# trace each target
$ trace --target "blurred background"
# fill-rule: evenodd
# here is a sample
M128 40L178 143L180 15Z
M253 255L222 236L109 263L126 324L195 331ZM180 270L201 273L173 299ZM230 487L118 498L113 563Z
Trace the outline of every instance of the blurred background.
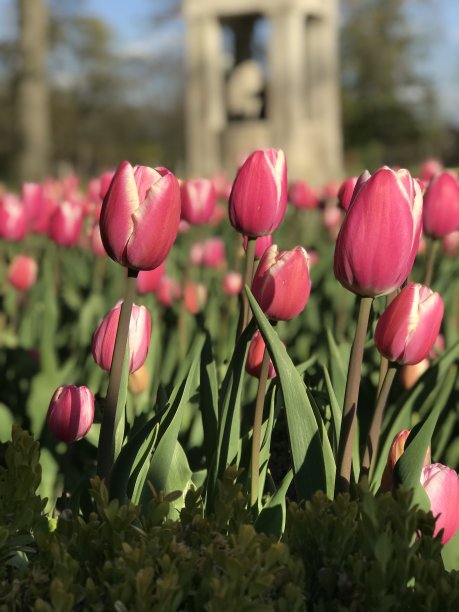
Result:
M72 170L87 178L116 165L124 159L149 165L165 165L179 173L186 173L186 141L185 117L186 27L181 0L79 0L0 0L0 180L14 187L23 179L38 180L50 174L60 176ZM348 175L366 167L373 169L384 163L415 167L424 157L436 156L449 166L459 165L459 4L458 0L341 0L339 4L339 73L338 78L343 169ZM261 49L269 43L270 28L258 28L254 45Z

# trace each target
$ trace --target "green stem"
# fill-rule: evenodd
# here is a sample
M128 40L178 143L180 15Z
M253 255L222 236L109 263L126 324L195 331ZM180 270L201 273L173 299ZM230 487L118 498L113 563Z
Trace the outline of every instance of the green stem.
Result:
M384 412L392 384L396 373L398 369L397 365L391 362L388 368L380 391L377 398L375 409L368 436L361 471L360 479L366 478L372 475L375 465L375 459L377 454L382 423Z
M255 257L256 237L248 237L248 241L247 245L245 263L244 284L251 288L253 275ZM242 333L247 326L250 318L250 309L248 299L244 290L242 293L242 309L239 321L237 337L239 338Z
M263 416L263 411L268 377L270 356L268 351L265 347L260 374L257 393L254 418L252 438L251 477L251 506L257 514L259 488L259 475L260 453L261 431Z
M437 250L439 245L439 241L435 239L431 239L428 243L427 251L426 256L426 263L425 272L424 285L430 287L433 279L434 266Z
M136 293L136 279L139 271L128 269L128 276L124 299L122 303L114 348L108 388L104 404L104 412L100 432L98 450L97 473L101 479L104 479L108 487L111 470L114 461L116 417L116 410L121 381L123 364L125 356L129 333L129 327L134 297Z
M359 297L359 315L350 357L344 402L343 413L338 452L337 473L335 488L335 494L349 491L350 485L352 462L352 455L355 433L356 415L365 340L373 298L369 297Z

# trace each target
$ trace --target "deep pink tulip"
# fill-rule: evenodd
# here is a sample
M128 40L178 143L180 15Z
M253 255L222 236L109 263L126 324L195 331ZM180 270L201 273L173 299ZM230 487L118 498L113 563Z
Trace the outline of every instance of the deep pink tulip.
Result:
M151 332L151 319L148 310L143 306L138 306L134 304L132 310L129 328L129 347L130 353L129 372L132 373L141 367L145 361L149 348ZM121 306L121 301L108 312L104 318L99 324L95 331L92 342L92 352L95 362L103 369L109 371L111 367L116 336L120 314Z
M53 395L48 409L47 418L47 425L52 434L59 439L66 442L77 441L84 437L88 432L92 425L94 418L94 398L90 389L84 386L79 387L74 385L65 385L57 388Z
M188 180L184 181L181 186L181 216L188 222L195 225L208 223L211 218L215 208L217 199L216 190L213 182L209 179L200 178L202 179Z
M459 184L457 176L452 172L444 171L434 176L427 188L424 195L423 220L423 225L425 234L434 238L441 238L454 231L459 229Z
M337 197L340 205L344 210L348 210L353 195L354 189L358 180L359 176L351 176L344 180L341 185L338 191Z
M17 290L24 291L29 289L35 284L38 272L38 266L36 261L31 257L24 255L17 255L11 262L8 269L7 276L9 283L14 286Z
M444 236L442 240L442 249L444 253L451 257L456 257L459 253L459 230L451 232Z
M183 293L184 304L187 311L193 314L196 314L203 310L207 302L207 289L205 285L201 283L197 283L192 281L185 282Z
M311 286L309 274L309 258L305 249L301 247L296 247L292 250L279 252L277 245L273 244L265 252L259 263L252 282L252 292L266 316L274 320L289 320L298 315L305 307L309 297Z
M189 254L189 260L191 264L197 266L201 266L203 262L204 248L204 242L197 242L192 244Z
M301 180L297 180L292 182L289 188L288 195L289 200L296 208L303 209L313 209L318 207L320 202L317 192L305 181Z
M328 230L332 230L340 227L343 219L343 213L340 207L334 204L325 206L323 211L322 218L323 226Z
M406 169L395 171L387 167L383 167L370 177L368 173L362 175L356 184L350 206L339 233L335 247L334 264L335 276L343 286L357 294L371 297L388 294L401 286L410 273L418 249L422 220L422 194L419 186Z
M241 293L243 286L243 279L241 274L235 271L229 271L225 276L223 280L223 290L225 294L229 296L238 295Z
M168 170L162 167L154 169L143 166L132 167L128 161L121 163L114 175L112 182L103 202L100 219L101 234L104 245L110 257L122 265L138 270L148 270L156 268L167 256L176 238L180 219L180 190L177 178Z
M207 240L203 243L202 264L207 267L217 269L223 268L226 264L226 257L225 244L222 238L214 237Z
M260 260L267 248L271 246L273 238L271 234L270 234L256 238L255 253L255 260ZM248 237L244 235L243 240L243 245L245 252L247 249L248 241Z
M403 289L384 311L377 324L375 331L375 343L380 353L389 360L402 364L416 364L428 356L437 338L442 320L444 309L443 301L440 295L422 284L410 283Z
M432 159L427 159L422 163L419 178L424 182L429 182L435 175L443 170L443 166L441 162L437 159L431 158Z
M404 429L396 434L390 447L386 464L381 483L381 487L383 491L388 491L392 490L393 482L393 473L395 465L405 450L405 444L411 432L409 429ZM431 460L431 452L429 446L424 461L424 466L428 465Z
M256 151L249 156L239 169L232 187L229 203L229 217L234 228L244 235L255 237L273 233L281 224L285 214L287 202L287 169L285 155L282 150L269 149Z
M260 377L261 371L265 348L265 343L259 330L257 330L251 340L248 350L245 368L247 372L252 376L258 378ZM270 358L268 369L268 380L276 376L276 371L272 361Z
M158 300L162 305L166 307L170 307L173 303L181 297L181 289L180 284L175 280L165 275L162 276L156 289L155 294Z
M66 201L59 205L53 213L49 222L48 235L57 245L69 247L75 246L79 241L83 223L83 210L80 204L73 203Z
M113 179L115 173L112 169L101 174L99 178L100 184L99 196L101 200L103 200L108 191L108 190Z
M105 256L107 255L101 238L100 227L98 223L97 223L92 226L90 233L90 243L91 249L94 254L99 257Z
M162 277L164 274L166 265L163 261L158 267L152 270L143 270L138 273L137 280L137 290L139 294L146 294L155 292L158 287Z
M429 497L432 513L436 519L434 535L437 535L443 529L443 533L441 538L442 544L446 544L455 534L459 527L459 481L457 473L452 469L442 464L436 463L424 467L421 473L421 483Z
M10 241L18 241L23 239L27 233L28 225L28 219L26 209L15 195L7 193L0 197L0 237Z

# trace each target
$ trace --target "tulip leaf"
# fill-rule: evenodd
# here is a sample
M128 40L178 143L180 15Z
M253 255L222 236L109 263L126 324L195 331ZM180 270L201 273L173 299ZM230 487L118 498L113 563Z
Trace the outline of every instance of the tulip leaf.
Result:
M333 447L336 452L338 448L341 426L342 412L335 393L328 370L325 364L321 364L323 370L325 383L329 399L332 417L333 433Z
M336 397L339 405L343 407L347 378L348 367L350 352L350 348L349 344L344 344L338 345L330 329L327 329L327 338L329 347L330 355L331 378Z
M269 461L271 452L271 441L274 425L281 405L279 395L271 386L270 408L268 418L262 425L261 436L262 441L261 444L259 462L260 460L259 491L258 497L259 503L263 498L263 496Z
M287 352L253 296L250 290L246 285L246 290L251 308L276 369L279 379L285 407L293 462L295 485L299 499L309 499L315 491L322 490L332 497L334 488L335 464L324 426L319 427L317 419L307 393L305 384L296 369ZM327 458L323 457L326 452Z
M211 339L207 330L202 354L200 380L200 409L202 417L202 423L204 434L204 449L207 467L209 470L213 455L214 457L218 430L218 386L216 365L213 357Z
M284 477L280 486L274 494L268 501L261 511L255 522L255 529L260 533L264 533L268 535L273 535L279 539L285 529L286 511L286 495L293 478L293 473L291 468Z
M443 547L441 553L445 569L448 571L459 571L459 529L455 534Z
M192 482L192 472L190 468L186 454L181 444L177 440L175 447L165 487L165 491L170 492L180 491L181 495L171 502L171 510L169 514L170 518L177 519L177 514L184 505L185 496Z

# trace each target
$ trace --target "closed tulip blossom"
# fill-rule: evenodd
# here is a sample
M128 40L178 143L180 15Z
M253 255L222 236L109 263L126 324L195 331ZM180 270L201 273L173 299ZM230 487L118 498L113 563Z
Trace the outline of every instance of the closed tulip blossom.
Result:
M456 230L445 235L442 240L442 249L444 253L450 257L456 257L459 253L459 230Z
M266 316L273 320L289 320L298 315L305 307L309 297L311 286L309 274L309 259L306 250L301 247L296 247L292 250L279 252L277 245L274 244L265 251L253 278L252 287L253 294Z
M186 310L192 314L198 314L205 306L207 302L207 289L204 284L189 281L184 285L183 295L184 303Z
M430 365L430 361L427 357L421 361L415 364L411 365L405 365L400 369L399 376L399 380L404 389L408 389L412 388L424 373L429 369Z
M129 364L129 373L135 372L142 366L146 359L150 343L151 329L151 319L148 311L144 306L140 306L133 304L129 327L129 349L130 353ZM99 324L95 331L92 342L92 353L95 361L101 368L107 371L111 369L114 348L121 307L121 302L114 306Z
M265 343L258 329L251 340L248 350L245 368L247 372L253 377L260 378L265 348ZM276 371L271 359L270 358L268 369L268 380L276 376Z
M226 266L226 255L225 244L222 238L216 237L207 240L203 243L202 262L203 265L210 268L219 269Z
M120 264L135 270L149 270L158 267L165 259L175 241L180 220L180 190L178 180L168 169L160 167L155 169L143 166L132 167L130 163L126 161L121 163L114 175L109 189L103 201L100 219L101 236L108 255Z
M298 180L292 182L289 188L288 197L289 201L297 208L302 209L313 209L319 207L319 198L316 190L310 187L306 181Z
M181 186L181 217L193 225L208 223L211 218L215 208L217 199L216 190L212 180L201 178L203 179L188 180L184 181Z
M408 171L403 169L396 171L384 166L372 176L366 173L360 177L355 187L349 208L340 230L336 243L334 259L334 268L335 276L344 287L363 297L372 297L389 294L402 285L410 273L418 248L422 223L422 194L419 184L413 179Z
M142 295L155 292L158 287L161 280L165 272L165 261L156 268L152 270L146 270L140 271L137 277L136 284L137 282L137 290L140 295Z
M441 238L454 231L459 229L459 183L456 173L445 171L434 176L430 182L424 195L423 218L424 231L426 235L436 238Z
M434 535L437 535L442 529L441 543L445 544L454 536L459 527L459 482L458 475L453 469L441 464L437 463L423 467L421 474L421 483L430 501L431 511L436 520Z
M38 272L38 266L36 261L31 257L24 255L17 255L11 262L8 269L7 276L9 283L14 286L17 290L24 291L28 290L35 284Z
M100 228L98 222L92 226L90 233L90 243L91 249L94 254L99 257L106 256L107 254L103 245L100 232Z
M255 247L255 260L260 260L267 248L271 246L273 238L271 234L270 234L256 238ZM248 242L248 237L244 235L243 242L243 246L245 251L247 250Z
M0 237L10 241L18 241L23 239L27 233L28 225L27 211L15 195L8 193L0 197Z
M353 195L354 189L358 180L359 176L353 176L349 177L343 181L338 191L337 197L338 197L339 204L344 210L348 210Z
M283 150L267 149L256 151L251 154L240 167L233 184L229 202L229 215L232 226L239 232L250 237L262 236L273 233L281 224L285 214L287 202L287 170L285 156Z
M235 271L229 271L225 276L223 280L223 290L226 295L231 296L238 295L241 293L243 286L243 279L241 274Z
M83 223L83 209L79 204L68 201L65 201L56 208L51 217L49 222L48 233L49 237L58 245L68 247L75 246L79 241Z
M375 343L380 353L389 360L401 364L416 364L428 356L437 338L443 317L444 305L441 296L427 287L416 283L410 283L401 291L385 310L378 321L375 332Z
M424 160L422 164L420 171L420 179L425 182L429 182L435 175L443 170L443 164L437 159L432 158Z
M383 491L388 491L392 490L393 480L393 473L395 465L405 450L405 445L411 431L407 429L404 429L397 433L393 440L389 451L387 460L381 483L381 487ZM424 466L427 466L431 460L431 452L429 446L424 459Z
M174 279L165 275L162 276L156 289L155 294L157 299L163 306L168 307L172 306L173 302L177 300L181 297L181 288L179 283Z
M53 395L48 409L47 418L47 424L48 428L54 436L60 440L67 442L77 441L84 437L88 432L92 425L94 418L94 398L90 389L84 386L79 387L74 385L65 385L57 388Z

